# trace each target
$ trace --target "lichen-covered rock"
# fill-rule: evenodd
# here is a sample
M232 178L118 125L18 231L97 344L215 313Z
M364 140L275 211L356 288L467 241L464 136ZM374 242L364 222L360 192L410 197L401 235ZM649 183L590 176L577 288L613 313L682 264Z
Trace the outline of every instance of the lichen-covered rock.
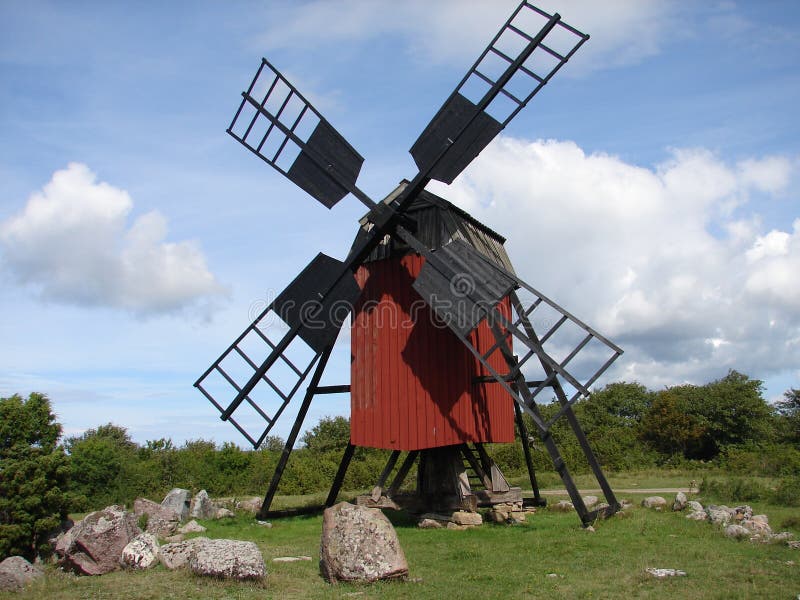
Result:
M186 567L195 548L203 544L210 539L206 537L197 537L189 540L165 544L159 548L159 558L164 567L170 570Z
M686 515L686 519L698 521L704 521L708 520L708 514L704 511L693 511Z
M408 573L408 565L395 531L388 519L379 509L364 507L342 502L325 510L323 518L323 528L320 549L320 568L323 575L328 581L373 581L385 579L406 577Z
M42 571L20 556L11 556L0 562L0 591L8 591L15 592L21 590L29 583L43 575Z
M443 528L444 526L440 521L433 519L426 518L422 519L418 522L418 527L424 529L434 529Z
M642 506L646 508L657 509L663 509L667 505L667 501L663 497L657 496L651 496L642 500Z
M129 542L123 550L120 559L120 563L125 567L136 569L146 569L157 565L159 561L159 544L154 534L150 533L142 533Z
M687 500L686 506L690 511L694 511L695 512L700 511L704 511L704 508L700 502L692 500L688 501Z
M162 507L169 509L177 514L181 522L185 521L188 517L190 508L191 498L190 492L187 490L179 488L174 488L166 495L161 504Z
M170 536L174 534L179 523L179 515L173 510L153 501L143 498L137 498L134 502L134 513L138 518L143 515L147 515L147 521L145 532L150 533L162 538Z
M712 524L724 526L728 524L732 516L732 510L723 505L717 506L711 505L706 508L706 512L708 519Z
M189 513L189 517L193 519L210 519L214 518L219 507L214 503L211 500L206 491L203 489L196 494L192 500Z
M251 579L261 579L267 575L266 566L262 555L255 542L223 539L212 539L196 544L191 553L188 564L191 571L198 575L242 580Z
M682 511L687 505L687 498L684 493L679 491L676 495L672 508L673 511Z
M452 521L458 525L468 525L477 526L482 524L483 520L481 514L476 512L462 511L455 511L452 516Z
M726 527L724 533L726 537L736 539L749 539L751 535L751 531L741 525L735 524L731 524Z
M206 532L207 528L197 523L197 521L193 519L184 525L179 528L178 531L181 534L195 533L199 533Z
M548 509L558 512L570 512L574 510L574 506L570 501L562 500L552 505L548 505Z
M81 574L92 575L101 575L117 569L122 551L129 542L141 532L137 524L135 515L118 506L111 506L102 510L91 513L69 530L59 537L55 550L61 566Z

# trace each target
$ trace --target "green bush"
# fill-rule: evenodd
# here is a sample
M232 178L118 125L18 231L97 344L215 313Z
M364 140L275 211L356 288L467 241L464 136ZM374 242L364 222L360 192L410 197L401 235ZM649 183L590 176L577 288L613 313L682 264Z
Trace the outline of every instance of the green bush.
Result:
M20 555L30 560L50 552L48 539L66 517L70 506L70 498L66 492L68 465L62 448L57 446L62 427L56 421L47 396L33 392L26 400L17 395L0 399L0 560L12 555Z
M757 501L766 501L770 500L772 496L772 492L767 486L752 478L742 477L729 477L731 478L709 479L703 478L700 487L700 492L705 495L711 496L722 501L744 502Z
M800 505L800 477L790 477L781 479L773 494L773 501L777 504L796 507Z

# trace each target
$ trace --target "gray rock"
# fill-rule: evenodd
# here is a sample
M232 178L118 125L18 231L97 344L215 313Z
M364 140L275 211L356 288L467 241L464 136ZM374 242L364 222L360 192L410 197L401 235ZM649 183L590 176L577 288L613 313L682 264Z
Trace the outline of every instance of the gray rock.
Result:
M587 509L591 509L597 504L599 500L597 496L587 495L582 498L585 505Z
M218 508L215 513L214 519L232 518L235 517L235 513L229 509L223 508Z
M574 510L574 505L570 502L565 500L561 500L555 504L547 506L552 510L558 512L570 512Z
M191 553L188 564L191 571L197 575L235 579L240 580L264 578L267 573L265 563L258 547L254 542L222 539L212 539L196 545Z
M186 567L195 548L205 543L210 538L202 537L197 537L189 540L162 545L159 549L159 558L164 567L170 570Z
M211 519L215 517L218 507L213 503L205 490L200 490L192 499L189 513L189 517L195 519Z
M142 533L129 542L123 550L120 559L120 563L125 567L136 569L146 569L157 565L159 561L159 545L154 534L150 533Z
M731 510L724 506L714 506L712 505L706 508L706 513L710 522L716 525L727 525L731 519Z
M175 543L184 541L185 537L184 534L179 533L174 535L164 538L165 543Z
M177 514L181 522L186 520L188 518L191 501L191 496L189 491L181 488L174 488L167 494L161 504L162 507L169 509Z
M451 522L447 522L446 528L452 530L463 531L472 528L476 526L471 525L461 525Z
M478 512L457 511L452 514L452 522L458 525L475 525L473 526L481 525L483 522L482 516Z
M686 519L700 521L704 521L708 520L708 514L704 511L693 511L686 515Z
M235 503L235 508L239 510L253 514L255 514L259 512L262 506L263 498L254 497L240 500Z
M784 541L788 541L794 539L794 533L787 531L778 533L771 535L771 541L778 541L776 542Z
M800 541L787 541L786 543L789 548L792 549L796 550L800 550Z
M687 499L686 495L682 492L678 492L673 503L672 510L675 511L682 511L687 505Z
M184 525L179 528L178 531L181 534L195 533L199 533L206 532L207 528L199 524L193 519Z
M42 571L20 556L11 556L0 562L0 591L10 591L15 592L23 589L26 585L39 578L43 575Z
M662 578L680 576L686 576L686 572L681 570L674 569L668 568L646 568L645 571L649 574L657 578Z
M443 524L439 521L434 519L430 519L426 518L427 519L421 519L418 523L418 527L424 529L434 529L443 528Z
M726 537L736 539L749 539L751 535L751 531L744 527L740 525L736 524L731 524L726 527L724 533Z
M101 575L119 568L119 560L123 550L128 543L141 532L136 522L136 516L118 506L110 506L101 511L97 511L89 514L72 528L59 537L55 549L59 564L63 567L87 575Z
M772 536L772 531L769 525L765 522L761 520L757 520L754 518L752 519L747 519L740 522L741 526L746 528L753 533L758 534L761 536Z
M320 568L323 575L329 582L340 581L370 581L406 577L408 573L408 565L395 531L388 519L380 510L342 502L325 510L323 518L323 528L320 549Z
M732 519L736 521L748 520L753 517L753 510L750 506L746 505L741 505L743 506L738 506L733 509L731 515Z
M704 508L701 503L693 500L689 500L691 501L687 501L686 506L689 510L694 511L704 511Z
M134 513L138 518L143 515L147 515L147 521L145 532L150 533L162 538L170 536L174 534L179 523L179 515L174 511L148 499L142 498L137 498L134 502Z
M657 496L651 496L642 500L642 506L646 508L658 509L662 509L667 505L667 501L663 497Z

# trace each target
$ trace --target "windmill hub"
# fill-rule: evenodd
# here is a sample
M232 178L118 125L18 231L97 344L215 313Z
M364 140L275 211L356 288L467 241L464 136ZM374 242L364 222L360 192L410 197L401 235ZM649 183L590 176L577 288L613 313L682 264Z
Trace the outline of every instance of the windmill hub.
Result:
M349 393L351 398L351 436L326 503L333 505L357 444L392 451L366 503L421 511L466 509L521 500L520 488L510 487L483 444L513 442L515 424L521 440L529 440L524 414L531 419L585 526L600 514L587 509L550 432L556 421L567 419L607 500L606 515L620 507L571 408L590 394L590 387L623 352L620 348L517 276L506 253L501 236L445 200L424 190L432 178L450 184L590 37L523 0L410 148L419 172L377 203L355 185L364 159L279 71L263 58L227 131L242 145L330 209L350 193L368 208L351 250L343 262L320 253L198 379L195 385L256 449L291 403L297 413L259 515L269 517L271 503L311 403L318 394ZM320 380L346 317L352 316L350 385L320 386ZM528 443L522 443L535 502L541 502ZM555 414L545 419L539 407L543 393L557 402ZM416 464L415 492L404 494L402 486ZM309 383L299 405L292 400L310 375ZM286 326L276 333L276 319ZM264 424L254 432L252 421Z

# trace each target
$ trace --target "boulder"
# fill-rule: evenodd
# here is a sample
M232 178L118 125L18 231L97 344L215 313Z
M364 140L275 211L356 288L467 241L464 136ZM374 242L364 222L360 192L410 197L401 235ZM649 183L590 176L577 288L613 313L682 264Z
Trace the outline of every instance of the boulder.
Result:
M725 506L720 506L710 505L705 511L708 517L708 519L712 524L725 526L731 519L731 509Z
M69 530L59 537L55 549L59 564L63 567L87 575L101 575L119 568L119 560L123 550L131 540L141 532L137 524L135 515L118 506L111 506L102 510L91 513Z
M587 495L582 498L585 505L587 509L591 509L597 504L599 500L597 496Z
M162 507L169 509L177 514L181 522L186 520L189 514L191 499L190 491L179 488L174 488L167 494L161 504Z
M704 521L708 520L708 514L704 511L693 511L686 515L686 519L700 521Z
M704 511L704 508L701 503L693 500L691 500L686 502L686 506L689 510L694 511Z
M253 514L255 514L259 512L262 506L263 498L253 497L249 498L240 500L235 503L235 508L239 510Z
M767 522L753 518L754 519L746 519L741 521L740 525L746 528L753 533L762 536L772 536L772 530Z
M685 509L687 505L687 498L684 493L679 491L676 495L672 508L673 511L681 511Z
M125 567L136 569L146 569L155 566L159 561L159 544L154 534L150 533L142 533L137 536L126 545L122 552L120 559L120 563Z
M342 502L334 506L326 509L323 516L323 526L320 549L320 568L323 575L329 582L342 581L373 581L406 577L408 573L408 565L395 531L389 520L380 510Z
M462 511L455 511L452 516L452 522L458 525L474 525L472 526L482 525L483 521L481 514L476 512Z
M216 519L231 518L235 517L235 513L227 508L218 508L215 512L214 518Z
M646 508L650 508L658 510L662 509L667 505L667 501L663 497L657 496L651 496L642 500L641 505Z
M418 523L418 527L424 529L435 529L442 528L443 524L438 520L425 518L426 519L421 519Z
M267 572L263 557L258 547L254 542L223 539L211 539L195 545L190 555L188 563L190 570L197 575L243 580L252 579L260 579L266 576Z
M733 520L737 521L748 520L753 517L753 510L750 506L746 505L741 505L743 506L738 506L733 509L731 515Z
M165 544L159 548L159 558L164 567L170 570L186 567L195 548L205 543L210 538L202 537L197 537L189 540Z
M179 528L178 531L181 534L195 533L199 533L206 532L207 528L197 523L197 521L193 519L184 525Z
M724 533L726 537L736 539L749 539L751 535L751 531L741 525L735 524L731 524L726 527Z
M211 519L215 517L218 508L216 504L213 503L205 490L200 490L192 499L189 513L189 517L193 519Z
M562 500L552 505L548 505L548 508L557 512L570 512L574 510L574 506L570 501Z
M137 498L134 502L134 513L138 518L143 515L147 515L147 524L144 532L151 533L162 538L174 535L179 523L179 516L176 512L169 508L165 508L160 504L144 498Z
M0 562L0 591L4 591L15 592L21 590L28 584L43 575L42 571L20 556L11 556Z

